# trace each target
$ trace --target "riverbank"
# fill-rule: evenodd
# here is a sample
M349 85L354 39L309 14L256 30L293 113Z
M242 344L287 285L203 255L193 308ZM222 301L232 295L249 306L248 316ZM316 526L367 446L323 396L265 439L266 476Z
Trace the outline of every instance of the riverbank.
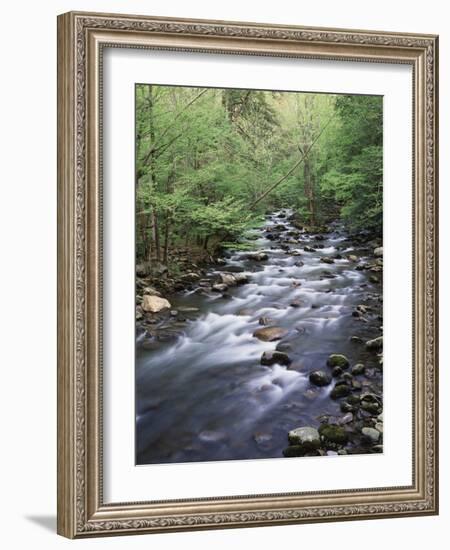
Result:
M246 236L250 251L231 252L213 264L181 275L178 291L165 294L144 277L137 278L137 419L138 463L169 462L376 452L382 452L382 241L370 239L364 234L348 235L338 223L311 233L294 221L286 210L267 217L265 225Z

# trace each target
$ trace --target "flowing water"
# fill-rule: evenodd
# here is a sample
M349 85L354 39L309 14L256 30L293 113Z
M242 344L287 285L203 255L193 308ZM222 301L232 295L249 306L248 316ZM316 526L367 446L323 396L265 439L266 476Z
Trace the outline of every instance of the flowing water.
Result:
M145 335L138 336L136 350L136 435L138 464L280 457L287 444L287 431L300 426L318 426L322 415L339 415L339 403L328 397L333 385L318 389L310 384L308 376L312 369L326 369L326 359L332 353L344 353L352 364L363 361L370 366L373 357L349 339L353 335L360 336L364 341L380 335L380 319L364 322L351 314L357 305L370 303L381 312L380 284L370 282L368 272L354 269L358 262L365 262L368 251L354 248L343 229L337 225L324 235L310 234L295 229L288 220L290 211L283 211L268 215L264 226L248 235L253 250L267 253L268 261L248 260L248 251L230 253L221 267L213 266L208 275L213 277L221 272L243 272L249 276L249 284L230 287L225 296L215 292L186 292L168 297L174 309L188 312L190 308L198 308L198 312L181 326L178 338L145 347ZM260 362L262 352L274 350L280 342L263 342L253 336L261 317L267 317L270 324L290 330L281 342L289 344L290 366L263 366ZM320 258L342 256L330 264L322 263ZM357 263L345 259L349 253L358 255ZM309 253L303 250L312 245L316 250ZM362 377L363 385L375 382ZM379 371L373 377L381 384Z

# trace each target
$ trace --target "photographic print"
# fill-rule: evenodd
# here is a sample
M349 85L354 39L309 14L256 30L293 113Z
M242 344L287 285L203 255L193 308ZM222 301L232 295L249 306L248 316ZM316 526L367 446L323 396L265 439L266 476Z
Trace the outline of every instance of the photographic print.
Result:
M184 87L138 84L135 89L136 177L136 464L321 456L375 453L383 452L382 276L383 272L383 100L381 96Z
M438 514L438 80L438 35L166 18L135 15L70 12L58 16L58 534L71 538L429 515Z

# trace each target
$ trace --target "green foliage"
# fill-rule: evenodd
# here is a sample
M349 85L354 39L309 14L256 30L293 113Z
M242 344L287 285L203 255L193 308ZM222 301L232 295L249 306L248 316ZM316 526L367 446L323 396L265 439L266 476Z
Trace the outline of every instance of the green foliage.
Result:
M332 168L325 172L321 179L321 190L326 197L333 198L340 207L341 215L353 228L366 228L380 232L382 225L382 190L383 168L382 131L382 98L377 96L339 96L336 101L336 110L340 120L340 124L330 145L334 153L332 160Z
M137 85L136 90L136 159L137 251L140 258L151 261L157 259L170 263L171 251L183 246L192 250L220 246L234 246L246 230L261 223L261 212L280 207L293 207L305 223L315 225L340 217L352 226L379 230L382 222L382 99L378 97L210 89L148 85ZM254 208L250 206L280 179L279 184ZM297 168L290 171L303 158Z

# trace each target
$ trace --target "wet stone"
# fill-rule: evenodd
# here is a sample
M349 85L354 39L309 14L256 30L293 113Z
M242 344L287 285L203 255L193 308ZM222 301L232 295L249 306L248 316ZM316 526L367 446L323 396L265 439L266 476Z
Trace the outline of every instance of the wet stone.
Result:
M354 365L351 370L351 373L355 376L364 374L365 370L365 368L364 364L360 363Z
M325 371L321 370L317 370L310 373L309 378L310 382L315 385L320 387L329 385L330 384L332 379L330 375Z
M286 353L278 351L267 351L262 354L260 363L263 365L270 366L276 364L284 365L286 366L291 365L292 361Z
M349 362L346 356L341 354L333 354L328 357L327 362L327 366L332 368L338 366L343 369L347 369L349 366Z
M286 329L279 327L264 327L266 328L257 329L253 334L253 336L263 341L273 341L278 340L287 335L289 331Z
M330 394L330 397L335 400L338 399L345 397L349 395L351 390L349 386L345 384L339 384L341 385L336 385L333 389Z
M379 431L373 428L369 427L363 427L361 431L364 437L372 443L378 443L379 440L381 435Z
M319 428L319 433L325 441L341 445L345 445L348 440L348 435L346 431L343 427L336 424L322 424Z
M301 445L304 451L316 449L320 447L320 438L319 431L312 427L306 426L304 427L300 427L290 431L288 435L289 442L294 445Z

